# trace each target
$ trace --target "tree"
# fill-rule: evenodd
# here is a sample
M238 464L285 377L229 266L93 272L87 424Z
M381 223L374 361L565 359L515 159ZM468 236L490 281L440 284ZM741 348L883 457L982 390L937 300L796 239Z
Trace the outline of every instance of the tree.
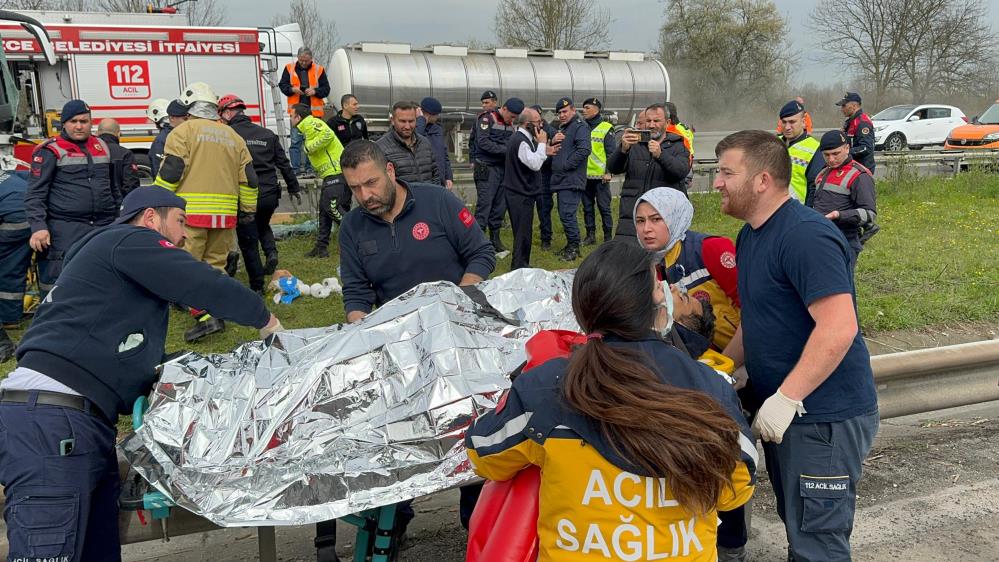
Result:
M988 24L988 7L980 0L841 0L835 9L817 8L813 14L814 31L822 36L826 59L853 73L873 89L874 106L880 106L891 88L908 90L914 103L923 101L930 95L958 90L967 85L971 79L991 65L990 50L996 36Z
M788 25L771 0L667 0L666 20L660 31L660 53L664 64L680 78L676 82L697 113L711 115L739 104L744 106L747 100L769 100L778 94L787 99L786 87L793 59L789 52Z
M597 7L594 2L587 0L502 0L496 10L494 18L498 45L539 50L567 49L572 50L592 50L605 48L608 42L608 25L612 20L608 11Z
M312 51L315 60L324 65L328 65L337 46L339 39L336 25L334 21L323 16L316 0L292 0L289 7L289 12L287 16L276 16L273 20L273 25L280 25L288 23L298 23L301 30L304 45Z

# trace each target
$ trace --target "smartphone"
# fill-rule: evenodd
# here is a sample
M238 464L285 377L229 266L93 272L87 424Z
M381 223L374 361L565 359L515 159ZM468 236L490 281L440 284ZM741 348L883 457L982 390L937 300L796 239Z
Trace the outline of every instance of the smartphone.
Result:
M533 123L527 123L525 129L532 135L536 135L537 133L537 129L535 124Z
M648 129L637 129L633 131L640 135L639 143L647 143L651 141L652 135L652 131Z

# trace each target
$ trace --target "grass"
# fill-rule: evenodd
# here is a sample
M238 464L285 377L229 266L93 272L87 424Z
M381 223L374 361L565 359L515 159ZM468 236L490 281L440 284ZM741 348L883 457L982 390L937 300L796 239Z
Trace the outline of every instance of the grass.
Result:
M900 177L893 182L878 182L879 221L882 229L860 256L857 272L858 298L862 325L867 332L922 328L958 321L997 321L999 313L999 177L973 171L953 179ZM303 296L290 305L267 303L287 329L330 325L344 321L342 301L336 294L324 300ZM298 236L279 242L281 266L310 284L335 275L338 256L335 239L329 259L317 260L302 257L313 246L311 237ZM204 353L225 352L240 342L258 338L255 330L229 323L226 332L191 345L183 343L183 333L194 322L184 313L172 312L166 351L189 349ZM742 223L720 213L718 194L692 194L695 211L693 229L734 238ZM566 243L556 216L553 251L541 251L537 227L531 261L533 267L558 269L578 266L581 260L572 263L560 261L553 253ZM510 256L498 261L495 275L510 271ZM13 369L15 362L0 363L0 378ZM508 247L512 245L512 235L507 228L502 237ZM13 330L10 335L18 340L21 330ZM582 248L585 256L593 246ZM242 270L238 277L246 282Z

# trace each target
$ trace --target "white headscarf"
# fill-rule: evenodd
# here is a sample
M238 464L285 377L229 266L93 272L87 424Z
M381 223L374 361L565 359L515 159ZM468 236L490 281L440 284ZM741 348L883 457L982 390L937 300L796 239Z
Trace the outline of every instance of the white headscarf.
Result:
M686 195L680 191L670 187L658 187L650 190L637 199L632 217L636 217L639 204L646 202L653 206L663 219L668 228L670 237L666 245L655 253L664 256L679 242L684 240L691 225L694 210Z

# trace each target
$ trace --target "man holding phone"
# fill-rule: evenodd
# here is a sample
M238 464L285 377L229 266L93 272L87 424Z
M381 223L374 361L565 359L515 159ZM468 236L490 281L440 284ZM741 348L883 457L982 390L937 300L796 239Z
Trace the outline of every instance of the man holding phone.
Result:
M607 170L613 174L625 173L625 179L622 188L618 225L615 238L636 237L632 216L636 199L652 188L665 186L674 188L686 194L685 181L691 165L690 154L681 135L667 131L667 112L663 104L654 104L645 109L646 129L630 129L626 130L617 149L608 159Z

